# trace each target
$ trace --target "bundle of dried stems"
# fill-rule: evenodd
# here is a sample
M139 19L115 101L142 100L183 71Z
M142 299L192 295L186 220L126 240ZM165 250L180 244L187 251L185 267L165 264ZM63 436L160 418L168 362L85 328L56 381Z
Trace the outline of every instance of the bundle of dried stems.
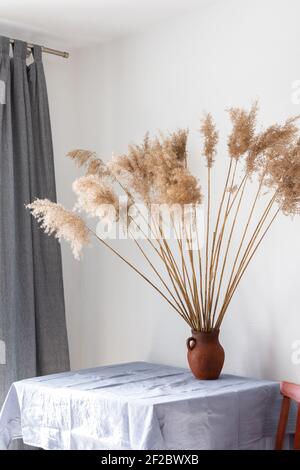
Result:
M189 325L195 331L209 331L219 328L234 294L250 262L280 211L287 215L300 213L300 141L295 118L289 119L282 125L273 125L260 132L256 132L257 103L248 111L237 108L230 109L229 114L232 124L232 130L228 138L228 168L222 192L216 211L212 210L211 174L217 152L218 134L210 113L204 117L200 130L203 137L203 155L206 159L207 173L205 243L202 247L198 239L197 250L192 248L189 233L190 227L181 227L181 236L176 238L175 248L166 237L162 225L156 220L151 220L147 241L151 256L138 239L131 239L159 282L159 286L108 243L87 226L76 210L83 210L90 216L101 217L100 205L111 204L117 209L117 199L116 184L128 196L130 203L142 202L147 206L153 203L172 205L202 204L203 197L197 178L190 173L187 166L187 130L180 130L172 134L151 140L147 134L142 145L131 145L127 154L112 159L107 165L92 152L84 150L74 150L67 155L85 170L85 176L74 182L73 188L79 200L73 211L67 211L61 206L46 200L36 200L27 206L48 234L55 233L57 238L64 238L70 242L75 257L79 256L82 246L88 242L91 234L133 269L159 293ZM253 189L253 198L245 220L240 219L246 192L248 186ZM266 187L269 195L263 211L258 201L266 199ZM238 237L235 232L239 226L241 233Z

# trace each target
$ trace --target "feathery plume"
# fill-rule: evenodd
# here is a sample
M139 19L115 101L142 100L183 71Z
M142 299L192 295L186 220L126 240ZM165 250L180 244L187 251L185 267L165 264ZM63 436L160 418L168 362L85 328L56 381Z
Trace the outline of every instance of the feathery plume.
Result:
M53 233L58 240L64 239L69 242L75 259L79 259L81 251L83 246L89 243L89 231L84 221L78 215L73 212L67 211L64 207L59 204L52 202L47 199L37 199L30 204L25 206L31 211L32 215L36 218L44 232L51 236Z
M86 167L86 175L96 175L100 177L107 177L111 176L107 166L101 159L97 157L95 152L87 150L77 149L69 152L67 155L70 158L76 163L78 167Z
M181 165L186 166L187 158L187 147L188 129L180 129L175 132L171 133L168 138L163 138L163 146L165 153L175 161L177 165Z
M202 201L202 196L198 181L186 168L176 168L167 175L163 173L157 175L156 182L157 199L159 203L171 205L176 204L184 205L185 204L200 204Z
M142 145L130 145L127 154L115 158L107 165L111 173L131 195L147 204L154 202L165 202L166 197L161 200L162 195L166 196L166 184L169 184L172 178L176 184L173 173L180 174L177 170L182 169L181 178L183 182L183 175L190 175L186 167L187 151L186 149L188 130L178 130L167 137L155 138L152 141L147 134Z
M103 182L98 176L92 175L87 176L75 180L72 187L77 196L77 203L75 207L77 209L85 211L89 216L102 218L103 214L103 205L109 205L113 206L117 215L118 211L118 198L110 184Z
M264 170L271 156L275 154L280 154L286 151L287 147L291 145L297 136L298 132L298 129L295 123L299 119L299 115L289 119L282 125L276 124L269 127L265 130L254 137L248 154L246 160L247 169L246 170L249 174L260 169ZM268 153L266 158L266 152Z
M102 160L98 158L95 158L90 161L86 167L86 175L96 175L100 177L110 176L110 173L107 167Z
M209 112L205 117L202 122L202 127L201 125L200 131L204 137L204 150L203 152L207 162L207 167L210 168L213 166L215 154L216 154L216 148L218 141L218 134L215 125Z
M228 139L228 145L229 153L231 157L237 160L248 151L252 142L254 135L256 122L257 108L257 103L254 103L251 108L249 112L245 111L244 109L238 108L230 108L228 112L233 125L232 131Z
M129 146L128 153L120 156L113 156L112 160L108 164L108 168L113 177L127 190L128 194L142 199L143 202L148 203L150 202L149 198L151 174L147 170L147 157L149 146L149 139L147 134L141 146L133 144Z
M67 153L67 156L76 163L78 167L82 167L83 166L89 161L92 159L94 159L96 155L95 152L87 150L81 149L76 149Z
M268 152L267 157L267 169L265 173L265 184L266 186L275 190L276 199L282 211L286 215L294 215L300 213L300 141L298 140L295 144L280 152Z

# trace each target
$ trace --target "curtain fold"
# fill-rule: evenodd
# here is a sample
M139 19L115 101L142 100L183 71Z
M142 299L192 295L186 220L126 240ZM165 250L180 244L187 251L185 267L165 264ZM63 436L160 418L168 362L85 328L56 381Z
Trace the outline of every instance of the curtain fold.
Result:
M27 46L23 41L15 41L11 58L9 38L0 37L0 407L12 382L23 378L68 370L69 366L60 247L56 240L49 237L39 230L36 222L25 208L25 204L36 198L48 198L55 201L56 197L52 141L47 92L40 46L33 49L33 62L28 66L26 62Z

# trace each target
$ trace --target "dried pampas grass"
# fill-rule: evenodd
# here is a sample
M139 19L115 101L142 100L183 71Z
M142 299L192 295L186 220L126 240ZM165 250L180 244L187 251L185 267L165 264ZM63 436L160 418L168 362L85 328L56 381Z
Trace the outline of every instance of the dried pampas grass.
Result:
M228 112L233 125L232 132L228 139L228 143L229 155L236 160L237 160L248 151L250 147L253 140L255 130L257 111L257 103L254 103L249 112L240 108L230 108Z
M101 177L107 177L111 176L109 171L107 167L101 159L97 157L95 152L87 150L80 149L71 150L67 155L70 159L74 161L78 167L85 167L86 171L86 175L95 175Z
M216 148L218 141L218 133L210 113L208 113L203 120L200 130L204 138L204 150L203 152L207 162L207 167L212 167L216 153Z
M126 191L132 195L133 199L139 200L146 204L156 203L175 204L185 204L199 202L201 201L201 193L199 183L196 177L191 174L188 169L186 164L187 154L187 130L179 130L165 137L162 134L160 139L156 138L151 140L147 134L142 145L130 145L128 153L117 157L113 157L112 161L108 163L108 167L111 173Z
M165 228L156 213L152 215L150 210L149 230L146 240L148 248L155 258L151 257L137 239L131 238L136 247L158 281L160 288L109 244L94 233L99 241L126 263L157 291L195 331L211 331L219 328L239 284L249 264L279 213L294 215L300 213L300 143L296 117L288 119L282 124L275 124L256 132L258 106L255 102L249 110L238 108L228 109L232 127L227 141L228 155L228 167L219 201L212 200L213 166L217 156L218 132L211 115L207 114L202 121L200 128L203 141L203 154L205 158L207 180L205 197L202 192L198 178L189 171L187 145L188 133L186 129L152 138L147 133L141 145L130 144L127 153L114 157L106 164L91 151L78 149L67 154L77 165L85 169L85 176L76 180L72 185L77 198L76 209L101 219L103 215L102 205L112 206L118 216L119 204L118 195L120 191L128 197L129 204L121 209L132 224L131 231L136 228L129 207L135 203L142 203L149 209L158 204L182 208L191 207L193 212L202 202L206 203L204 245L199 244L197 218L193 216L187 219L180 217L174 224L174 218L167 219L176 233L175 242L171 244L165 233ZM75 257L78 258L83 245L88 243L90 230L76 213L67 211L61 206L46 200L37 200L27 206L46 232L69 241ZM248 200L246 218L242 216L246 194ZM193 241L192 230L196 226L197 238ZM250 188L252 188L253 198L249 206ZM240 230L237 237L236 230L238 226Z
M67 157L68 157L75 162L78 167L81 167L87 164L87 162L95 158L96 158L95 152L87 150L80 149L76 149L67 153Z
M178 205L200 204L202 201L202 196L198 181L194 176L190 174L188 170L184 168L176 168L166 175L157 175L157 196L156 200L160 203L170 205L170 206L180 204Z
M37 199L26 206L31 212L40 224L41 228L49 235L53 234L59 240L64 239L70 243L73 254L76 259L80 259L80 254L83 246L89 243L89 231L84 221L76 214L67 210L59 204L51 202L47 199Z
M279 149L268 153L267 158L267 167L265 173L265 184L269 189L273 189L275 192L275 198L285 215L294 215L300 213L300 143L298 140L295 144L287 148L283 148L281 152Z
M298 134L298 128L296 124L298 117L289 118L283 125L277 124L273 125L253 137L246 160L247 169L246 170L249 174L260 171L264 172L269 164L269 160L273 158L274 155L280 155L286 153L289 148L294 145L296 139Z
M103 214L103 205L112 205L118 215L118 198L111 184L104 182L96 175L88 175L75 180L73 184L73 189L77 197L77 203L75 207L79 211L84 210L89 216L102 218Z

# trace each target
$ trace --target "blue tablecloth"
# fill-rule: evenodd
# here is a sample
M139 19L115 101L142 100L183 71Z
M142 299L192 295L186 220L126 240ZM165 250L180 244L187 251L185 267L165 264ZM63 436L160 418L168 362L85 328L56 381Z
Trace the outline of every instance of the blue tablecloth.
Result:
M135 362L51 375L19 381L12 385L0 415L0 449L8 448L12 439L22 437L25 443L46 449L222 449L239 449L272 448L277 426L281 401L279 384L275 382L225 375L214 381L199 381L186 369L140 362ZM290 419L288 433L293 433L294 419Z

